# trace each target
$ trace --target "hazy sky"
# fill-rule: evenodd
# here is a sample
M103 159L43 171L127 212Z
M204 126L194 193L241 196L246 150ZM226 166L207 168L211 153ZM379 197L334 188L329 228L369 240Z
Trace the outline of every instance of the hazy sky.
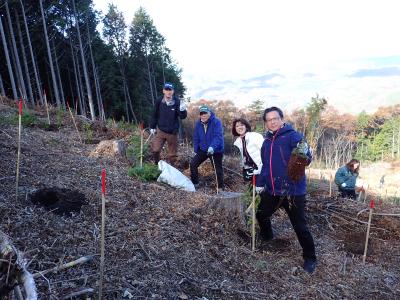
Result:
M94 0L96 9L106 12L108 3L113 3L124 13L127 24L131 23L135 11L141 6L145 8L158 30L166 39L166 43L179 67L183 69L183 81L187 88L187 95L194 99L204 98L209 99L232 100L239 106L244 106L257 99L263 99L267 105L277 105L289 110L304 105L317 93L342 111L356 112L363 110L372 111L379 104L384 105L400 103L400 40L399 36L400 22L400 2L384 0L371 1L337 0L333 1L315 0L292 1L248 0L244 1L206 0L171 0L167 1L153 0Z

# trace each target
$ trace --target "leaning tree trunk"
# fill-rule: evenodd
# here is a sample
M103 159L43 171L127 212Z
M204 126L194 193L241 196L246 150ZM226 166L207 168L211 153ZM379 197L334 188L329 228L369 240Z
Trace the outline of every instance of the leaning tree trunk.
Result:
M33 105L35 102L32 89L29 72L29 67L27 61L24 44L22 36L21 29L20 25L19 18L17 11L15 9L15 14L17 26L19 40L21 49L24 66L25 74L25 76L28 88L29 96Z
M0 91L2 96L6 97L5 91L2 78L0 73Z
M82 113L85 117L87 116L87 112L86 107L87 109L86 102L83 100L85 99L84 94L84 92L82 80L82 76L80 70L79 64L79 60L78 55L76 55L75 60L76 60L77 76L80 91L81 95L81 103Z
M20 0L24 22L25 29L28 42L29 49L34 72L36 85L37 93L39 97L41 106L45 104L44 103L41 86L40 85L38 69L36 63L35 56L34 58L33 50L31 42L30 35L26 19L25 10L23 5L22 0Z
M80 112L81 115L86 115L86 111L83 110L83 95L82 95L80 83L78 79L78 71L77 60L75 54L75 52L73 48L72 39L71 35L69 35L70 48L73 65L74 75L75 79L77 96Z
M155 101L153 91L153 86L151 78L150 65L148 60L148 56L146 55L145 54L146 66L147 64L147 69L149 84L150 91L153 107L155 103Z
M81 38L79 26L79 21L76 14L75 4L75 0L72 0L73 9L74 15L76 21L76 25L78 38L81 56L82 64L87 91L88 96L89 106L92 121L96 120L95 119L95 113L92 94L87 68L87 66L84 54Z
M56 100L57 107L59 108L61 107L61 103L60 101L58 87L56 79L54 67L51 52L48 36L47 32L47 28L45 18L42 1L44 0L39 0L42 18L43 25L48 55L49 62L51 71L54 93Z
M99 115L101 120L105 121L105 117L102 100L100 85L98 78L95 64L92 51L90 34L89 30L88 21L87 24L87 32L88 38L89 52L91 60L93 77L94 78L96 95L98 107Z
M12 22L8 5L8 1L6 1L5 4L8 22L9 27L9 31L13 48L13 52L14 54L18 77L19 79L19 87L21 88L21 92L23 97L25 101L27 100L27 96L25 84L24 80L18 52L16 44L14 32L12 24Z
M126 79L125 80L125 85L127 97L128 102L130 110L131 110L132 116L135 121L136 124L138 124L138 121L136 116L134 112L132 103L129 91Z
M101 120L105 121L106 120L104 108L103 104L103 100L101 92L99 77L97 71L96 67L94 70L94 76L96 87L96 95L97 95L99 100L98 102L100 106L99 107L99 112L101 119Z
M129 115L128 100L127 91L126 87L125 78L123 78L123 84L124 94L125 102L125 106L127 121L129 124L130 120Z
M155 95L155 99L158 99L157 86L156 82L156 78L154 70L154 64L153 66L153 72L152 79L153 87Z
M15 100L18 99L18 96L15 84L14 76L10 58L8 48L6 39L3 26L2 23L2 18L0 15L0 28L2 40L6 58L7 64L8 69L10 78L11 86L12 86L13 96Z
M55 43L53 40L53 45L55 61L56 73L61 95L60 96L63 109L67 108L66 107L65 103L65 99L63 90L63 86L62 84L60 72L57 55Z

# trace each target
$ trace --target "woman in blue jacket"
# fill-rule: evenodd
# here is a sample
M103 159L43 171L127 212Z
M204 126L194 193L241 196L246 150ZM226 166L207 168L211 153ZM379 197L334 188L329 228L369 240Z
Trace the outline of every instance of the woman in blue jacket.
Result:
M335 182L338 187L341 197L348 198L356 199L356 182L359 172L360 162L356 159L351 159L347 164L343 166L338 169L335 175Z
M297 181L292 180L288 174L288 165L294 149L296 153L308 158L306 162L310 163L312 158L311 153L306 144L302 135L293 129L291 125L283 122L283 114L282 110L276 107L270 107L265 110L263 117L267 130L265 139L261 149L262 167L261 173L257 177L257 191L260 192L261 200L256 216L260 227L260 235L263 240L268 241L273 238L273 233L271 223L271 217L278 208L283 207L289 217L303 251L304 264L303 267L308 273L313 273L316 266L316 261L315 248L313 238L307 226L305 217L306 189L306 179L305 175Z
M198 173L198 167L209 157L214 164L214 166L216 171L218 184L218 189L224 189L223 171L222 164L224 149L224 139L222 123L209 108L208 106L202 105L199 110L200 116L199 120L196 120L193 137L193 145L195 154L190 163L191 179L196 188L199 184Z

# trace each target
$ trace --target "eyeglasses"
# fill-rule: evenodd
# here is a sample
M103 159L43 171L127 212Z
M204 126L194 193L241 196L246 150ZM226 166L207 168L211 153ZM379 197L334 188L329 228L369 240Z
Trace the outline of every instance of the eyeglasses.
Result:
M279 121L281 118L280 117L277 117L273 118L264 120L268 123Z

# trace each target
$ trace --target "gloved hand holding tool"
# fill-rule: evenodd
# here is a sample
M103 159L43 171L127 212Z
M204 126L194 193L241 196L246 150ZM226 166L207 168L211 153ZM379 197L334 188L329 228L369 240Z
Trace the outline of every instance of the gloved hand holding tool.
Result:
M288 165L288 175L290 179L296 182L300 180L304 175L305 177L305 167L309 165L310 163L310 157L308 157L309 151L308 145L307 144L305 140L301 140L297 145L297 147L293 149Z

